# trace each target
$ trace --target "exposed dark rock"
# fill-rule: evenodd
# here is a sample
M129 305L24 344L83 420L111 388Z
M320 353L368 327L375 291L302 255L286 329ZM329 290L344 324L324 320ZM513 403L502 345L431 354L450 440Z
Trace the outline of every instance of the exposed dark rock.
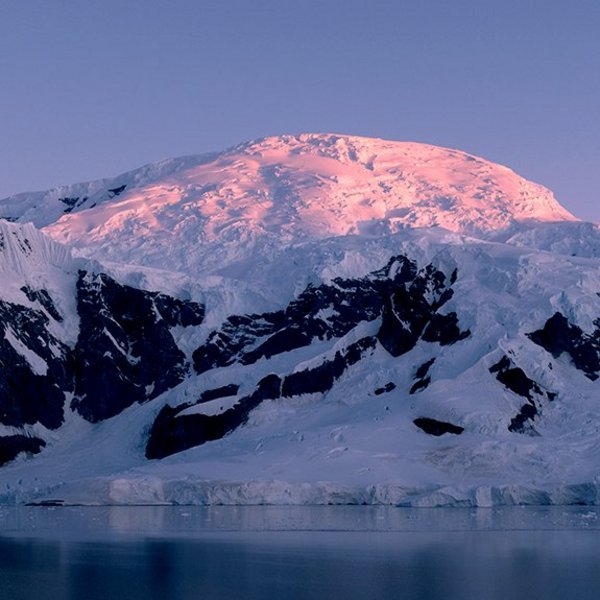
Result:
M389 382L382 387L381 387L374 390L374 394L376 395L380 395L384 393L388 393L395 389L396 385L392 382Z
M445 288L445 275L430 265L418 274L411 282L400 286L384 301L382 313L382 323L377 336L380 343L392 356L400 356L413 349L420 338L429 342L439 342L443 345L451 344L466 338L471 334L468 330L461 332L457 325L458 321L456 313L452 312L446 315L439 314L437 311L452 298L453 292L451 288Z
M437 313L433 314L430 321L422 335L423 340L429 342L437 342L443 346L452 344L467 338L471 334L470 330L461 331L458 325L458 317L454 311L444 315Z
M241 359L242 364L251 364L262 358L267 358L302 347L310 345L314 338L321 339L326 333L325 329L320 323L315 322L312 327L304 327L301 323L291 325L275 333L256 349L245 354Z
M512 418L508 428L512 432L521 433L531 435L539 435L532 425L535 416L539 414L538 406L547 398L551 402L557 397L556 393L544 389L537 383L529 378L521 368L514 366L509 357L505 355L494 365L489 369L491 373L496 373L496 379L512 392L526 399L528 403L522 406L518 414Z
M259 405L263 399L262 394L257 390L253 395L240 399L238 403L221 413L216 415L192 414L179 414L190 406L176 407L164 406L159 413L152 426L146 448L145 456L149 459L162 458L203 444L210 441L214 441L222 438L246 422L251 411Z
M238 393L239 386L235 384L230 384L217 388L207 390L201 393L198 403L205 403L217 399L234 395Z
M20 453L25 452L29 454L34 454L39 453L46 444L42 439L18 434L19 435L13 435L0 437L0 465L3 465L17 457Z
M80 330L75 352L76 376L75 396L72 405L87 421L96 422L114 416L130 405L153 398L182 381L187 372L186 358L176 345L168 327L190 321L189 313L182 317L182 310L186 303L160 294L144 291L120 284L106 275L80 272L77 287ZM189 309L195 316L195 322L200 321L203 311L196 304Z
M409 393L412 394L416 393L417 391L425 389L430 385L431 381L431 377L428 376L416 381L411 387Z
M424 363L418 367L415 373L415 378L420 379L425 377L428 373L431 367L435 362L436 358L434 357Z
M415 373L415 377L416 381L411 387L409 391L410 394L414 394L418 391L425 389L429 386L431 382L431 378L428 374L429 370L436 360L435 356L418 367Z
M377 336L382 346L393 356L399 356L411 350L416 344L426 323L426 316L419 312L416 305L405 290L397 292L393 297L385 298L382 314L382 323ZM399 310L404 305L409 308Z
M288 375L284 378L281 395L285 397L291 397L303 394L324 393L331 389L335 381L343 374L347 367L359 361L364 352L375 347L375 339L367 336L350 345L343 353L338 350L333 359L325 361L316 367Z
M156 309L169 327L180 326L185 327L199 325L204 321L205 309L203 305L187 300L183 300L155 292L145 292L153 299Z
M490 373L496 373L496 379L500 382L507 388L517 394L533 402L533 393L540 394L542 393L540 386L535 382L527 377L524 371L518 367L513 367L511 361L507 356L503 356L498 363L489 368Z
M193 353L194 367L197 372L201 373L216 367L226 366L233 363L238 359L242 359L244 349L254 344L257 339L275 334L285 323L285 315L283 311L252 315L232 316L227 319L221 328L210 335L206 343Z
M281 394L283 380L277 374L270 374L259 381L257 388L254 394L255 397L261 400L274 399L280 398Z
M519 433L536 436L539 435L530 422L534 420L534 418L538 413L537 409L534 404L529 403L522 406L520 411L511 421L508 427L509 431Z
M362 321L371 321L381 315L383 321L377 336L382 346L396 357L412 349L421 336L426 340L449 344L469 336L469 331L459 331L456 313L442 315L437 312L452 296L453 290L447 287L445 275L430 265L418 272L415 263L400 255L391 259L385 267L359 279L334 279L332 283L308 287L283 310L269 313L235 316L228 318L220 329L212 333L205 344L194 352L194 366L198 373L238 362L248 364L311 344L315 340L324 340L343 336Z
M63 212L65 213L69 213L76 208L80 206L87 201L88 196L81 198L77 196L75 197L66 197L58 198L58 201L64 204L66 207Z
M532 341L552 354L556 359L564 352L570 356L575 367L583 372L590 380L595 381L600 376L600 324L597 320L595 324L597 328L593 335L586 334L577 326L570 323L561 313L557 312L551 318L547 320L543 328L527 335Z
M73 390L73 364L70 349L52 335L48 330L49 318L44 312L0 300L0 422L6 425L19 427L25 424L40 423L49 429L57 429L63 422L63 416L65 393Z
M359 279L334 279L331 284L310 285L283 310L269 313L234 316L229 317L219 330L212 333L205 344L196 350L193 355L195 368L198 373L237 362L248 364L311 344L315 340L325 340L343 336L362 321L370 321L380 316L384 302L400 285L415 278L417 271L415 264L404 257L396 257L391 259L385 267Z
M46 290L42 289L38 290L34 290L26 285L20 288L29 300L31 302L39 302L52 318L59 322L63 322L63 318L56 308L52 299Z
M148 292L121 285L106 275L81 272L77 284L77 307L80 319L80 330L75 348L69 348L52 334L52 322L63 320L48 291L25 286L21 288L33 308L0 300L0 424L18 427L28 424L40 423L49 429L57 429L63 423L65 392L75 392L72 407L88 420L95 422L115 415L131 404L152 398L182 381L188 370L184 355L176 345L168 327L200 324L204 315L204 308L198 304L173 298L156 292ZM28 241L22 238L22 243L27 250Z
M32 252L31 244L27 238L23 237L21 233L17 231L12 231L11 233L15 240L21 251L25 256L29 256Z
M436 436L440 436L446 433L449 433L458 435L463 433L464 428L447 422L439 421L431 418L421 417L413 421L414 424L428 434Z
M126 187L126 183L122 185L108 190L109 193L111 198L120 195L125 189Z
M344 358L338 351L333 360L325 361L320 365L313 368L291 374L285 377L282 388L282 396L291 397L303 394L324 393L331 389L335 380L341 376L346 368L346 363Z
M180 414L189 408L204 402L204 393L197 403L187 403L175 407L165 406L157 416L152 426L146 450L146 457L151 459L160 458L212 441L220 439L247 422L250 413L264 401L313 393L324 393L330 390L336 379L340 377L348 366L357 363L365 352L375 347L375 338L365 337L347 347L343 352L337 351L333 359L325 361L316 367L288 375L283 379L275 374L270 374L260 380L254 392L242 398L232 407L217 415L189 414Z

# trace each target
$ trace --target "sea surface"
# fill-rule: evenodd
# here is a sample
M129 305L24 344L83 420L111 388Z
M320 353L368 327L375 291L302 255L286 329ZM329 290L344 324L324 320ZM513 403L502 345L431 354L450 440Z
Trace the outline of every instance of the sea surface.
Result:
M166 507L0 507L0 599L23 599L122 600L234 599L239 600L352 599L585 600L600 599L600 509L585 507L516 507L481 509L448 508L418 509L383 507Z

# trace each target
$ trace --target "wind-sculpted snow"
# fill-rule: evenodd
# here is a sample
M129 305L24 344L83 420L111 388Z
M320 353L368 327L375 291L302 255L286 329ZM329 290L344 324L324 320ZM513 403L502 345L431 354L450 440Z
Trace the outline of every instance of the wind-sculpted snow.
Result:
M561 222L559 223L531 223L524 227L518 227L514 233L505 241L508 244L524 248L533 248L553 253L588 258L600 258L600 227L596 223L574 222Z
M305 134L296 136L271 137L241 145L218 154L183 158L150 165L115 178L0 200L0 215L23 222L31 220L55 239L75 245L83 254L101 259L183 271L194 275L225 272L226 267L252 256L270 255L291 244L343 235L382 236L408 228L441 227L454 232L496 238L515 229L519 224L576 220L557 203L550 191L520 177L505 167L459 151L422 144L328 134Z

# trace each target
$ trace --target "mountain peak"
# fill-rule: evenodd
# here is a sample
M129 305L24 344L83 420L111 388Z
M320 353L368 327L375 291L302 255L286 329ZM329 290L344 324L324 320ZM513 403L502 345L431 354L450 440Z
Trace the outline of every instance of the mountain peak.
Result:
M22 195L0 201L0 216L33 221L57 240L75 244L100 257L162 267L182 264L195 272L210 272L213 266L237 260L257 248L277 248L314 239L348 235L380 236L415 227L441 227L457 233L490 238L511 230L521 222L576 221L543 186L525 180L506 167L460 151L412 142L399 142L345 135L308 133L267 137L239 145L220 153L162 161L122 175L114 179L68 187L44 193Z

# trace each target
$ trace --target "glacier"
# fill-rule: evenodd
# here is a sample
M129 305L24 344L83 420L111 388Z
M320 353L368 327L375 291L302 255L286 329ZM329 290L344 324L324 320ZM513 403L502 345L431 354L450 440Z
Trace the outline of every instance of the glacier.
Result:
M600 235L597 224L579 222L542 186L525 180L507 168L454 149L331 134L270 137L209 155L167 160L115 178L0 199L0 339L0 503L79 504L384 504L408 506L492 506L510 504L599 504L600 412L597 401L600 368ZM39 409L51 396L52 412Z

